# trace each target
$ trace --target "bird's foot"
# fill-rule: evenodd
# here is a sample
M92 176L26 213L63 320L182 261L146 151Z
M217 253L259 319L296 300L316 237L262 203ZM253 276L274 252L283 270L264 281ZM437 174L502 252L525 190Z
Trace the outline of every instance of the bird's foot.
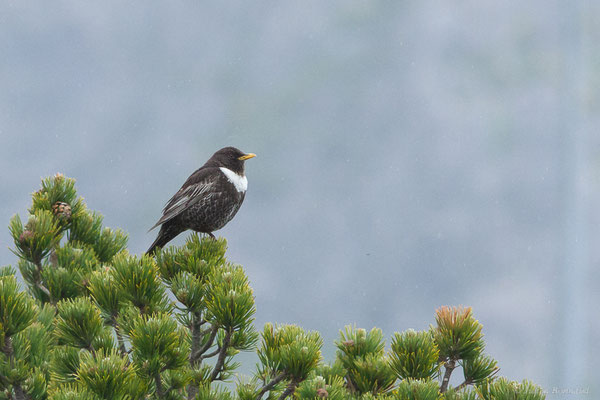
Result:
M211 233L213 232L207 232L207 235L214 240L216 240L216 237Z

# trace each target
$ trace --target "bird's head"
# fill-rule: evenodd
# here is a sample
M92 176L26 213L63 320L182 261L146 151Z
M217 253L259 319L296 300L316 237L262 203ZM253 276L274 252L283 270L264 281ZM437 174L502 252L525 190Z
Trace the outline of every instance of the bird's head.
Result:
M254 153L245 153L234 147L226 147L217 151L208 161L205 165L208 165L227 168L241 175L244 175L244 165L245 161L256 156Z

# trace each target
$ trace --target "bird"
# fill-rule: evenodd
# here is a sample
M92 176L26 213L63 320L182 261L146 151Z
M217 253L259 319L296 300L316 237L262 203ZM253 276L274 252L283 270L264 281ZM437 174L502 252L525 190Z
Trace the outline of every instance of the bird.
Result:
M161 226L158 235L145 254L153 255L157 248L161 248L178 235L189 229L200 233L204 233L214 239L213 232L222 228L236 215L245 197L248 183L245 173L245 161L257 156L253 153L245 153L234 147L225 147L214 153L210 159L201 167L191 174L182 186L165 205L162 216L149 231Z

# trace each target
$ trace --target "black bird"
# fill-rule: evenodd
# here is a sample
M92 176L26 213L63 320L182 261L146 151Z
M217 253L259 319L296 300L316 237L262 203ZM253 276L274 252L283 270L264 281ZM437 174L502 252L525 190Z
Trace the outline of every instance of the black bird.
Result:
M222 228L233 218L239 209L244 199L247 186L247 179L244 172L244 165L245 161L256 156L253 152L247 154L234 147L226 147L219 150L200 168L190 176L179 190L168 202L163 210L163 215L151 229L161 226L158 236L146 253L153 254L156 248L162 247L182 232L189 229L206 234L214 238L212 232Z

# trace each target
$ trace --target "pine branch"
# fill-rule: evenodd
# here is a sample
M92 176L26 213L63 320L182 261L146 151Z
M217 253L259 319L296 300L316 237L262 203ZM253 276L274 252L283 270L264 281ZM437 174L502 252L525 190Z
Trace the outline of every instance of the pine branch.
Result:
M12 343L12 338L7 336L4 340L4 345L1 351L6 354L8 358L11 369L15 369L14 351ZM26 400L30 398L25 392L21 386L20 382L13 382L12 384L15 395L15 400Z
M29 399L29 396L27 396L20 384L13 384L13 388L15 392L15 399L18 400L24 400Z
M191 352L190 358L196 361L204 359L209 357L208 355L203 357L202 356L213 344L214 340L216 337L218 329L218 325L217 327L216 325L211 328L210 335L207 342L206 343L202 348L198 349L196 353ZM211 357L217 354L213 354L209 356Z
M197 366L202 359L202 350L206 351L212 345L217 329L214 329L214 336L212 335L204 346L200 349L200 339L204 336L205 332L201 331L201 326L204 320L201 320L200 313L194 313L192 317L191 326L189 327L191 331L192 339L191 349L189 359L190 366ZM195 398L198 391L198 386L191 383L187 386L188 397L187 395L188 400L191 400Z
M158 398L160 398L164 397L165 393L163 387L161 378L159 373L157 373L156 375L155 373L154 379L156 387L156 393Z
M441 387L440 388L440 393L444 393L447 390L449 383L450 378L453 371L456 367L456 360L452 359L451 359L446 363L445 364L445 368L446 368Z
M347 386L348 390L352 393L355 393L356 391L356 389L349 375L346 375Z
M213 327L214 326L209 326L200 331L201 336L203 336L207 334L212 331ZM201 325L205 324L208 321L202 320L200 324Z
M188 400L192 400L195 399L197 394L199 390L198 388L198 384L189 383L187 387L187 398Z
M232 330L227 330L221 347L219 352L219 356L216 363L211 375L210 380L213 381L215 380L221 371L225 362L227 351L230 344L232 334Z
M191 327L190 327L192 339L191 337L191 348L190 355L189 359L190 365L196 364L198 360L197 354L199 351L201 335L200 322L201 324L200 318L200 314L195 312L192 316Z
M279 400L283 400L287 397L293 394L299 382L295 379L292 379L292 380L284 391L278 399Z
M10 384L10 382L7 377L1 374L0 375L0 382L4 387L8 387Z
M37 272L35 278L36 278L34 283L37 288L49 297L49 302L53 305L55 305L55 302L48 288L43 285L41 281L42 269L41 261L37 261L33 264L36 266L36 270Z
M272 390L273 388L287 376L287 372L283 372L277 376L270 381L269 383L264 385L258 393L256 399L257 400L261 400L263 395L268 391Z
M113 327L115 331L118 343L118 347L121 354L124 357L128 355L128 352L126 348L124 340L117 322L115 320L113 326Z
M94 356L95 359L96 356L96 350L91 343L86 349Z

